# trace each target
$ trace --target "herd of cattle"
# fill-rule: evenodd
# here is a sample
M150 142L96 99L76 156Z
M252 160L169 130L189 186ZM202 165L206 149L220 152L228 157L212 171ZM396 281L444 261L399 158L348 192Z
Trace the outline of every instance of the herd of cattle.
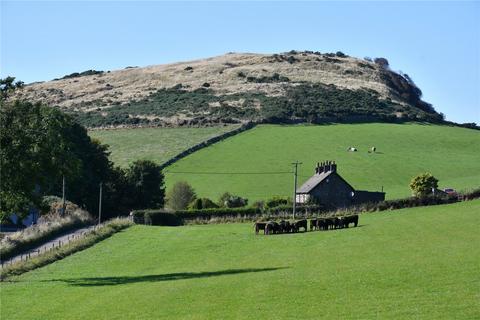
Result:
M303 219L294 221L282 220L278 222L274 221L257 221L254 226L257 235L262 229L265 235L287 233L294 233L302 231L308 231L308 219ZM350 224L353 224L356 228L358 224L358 215L350 215L352 216L321 218L314 218L310 219L310 231L319 230L323 230L348 228Z

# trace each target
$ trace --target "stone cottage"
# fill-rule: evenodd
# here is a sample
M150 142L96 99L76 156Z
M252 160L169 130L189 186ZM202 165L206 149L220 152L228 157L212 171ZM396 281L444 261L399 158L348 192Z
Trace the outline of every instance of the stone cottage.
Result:
M324 205L328 208L342 208L369 202L379 202L385 200L385 192L375 192L356 190L344 179L338 174L336 162L331 161L317 163L315 170L315 174L304 183L296 192L296 203L303 204L310 201Z

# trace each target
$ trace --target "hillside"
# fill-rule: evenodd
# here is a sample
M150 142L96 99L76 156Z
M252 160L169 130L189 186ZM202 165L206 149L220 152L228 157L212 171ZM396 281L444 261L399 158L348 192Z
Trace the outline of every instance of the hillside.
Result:
M315 164L320 161L335 160L338 164L338 172L356 188L361 190L380 191L383 186L388 199L400 198L410 196L411 192L408 186L412 177L422 172L430 172L440 180L440 187L452 187L459 190L480 187L480 131L455 127L432 125L406 124L339 124L326 126L308 125L262 125L194 153L165 169L167 190L177 181L189 181L199 196L205 196L216 200L226 191L246 197L252 202L256 200L266 199L275 195L291 196L293 192L293 179L291 163L297 160L303 163L299 166L299 186L314 173ZM346 152L349 145L358 148L359 152ZM376 147L378 152L374 154L367 152L372 145Z
M103 130L93 130L88 132L90 136L99 140L104 144L109 145L110 157L114 164L123 167L127 166L134 161L139 159L148 160L161 164L185 150L197 144L205 141L211 138L239 127L236 125L226 125L213 127L197 128L184 127L174 128L146 128Z
M437 122L442 120L442 116L436 112L431 105L421 100L421 92L408 75L396 73L390 70L386 59L366 60L350 57L340 52L334 54L306 51L302 52L293 51L286 53L269 55L265 54L233 53L211 58L193 61L144 67L129 67L123 70L111 71L89 71L72 74L52 81L29 84L14 97L44 102L72 114L84 125L90 127L152 125L156 126L207 125L214 123L234 123L248 121L262 121L271 123L286 122L302 122L323 123L327 122L404 121L414 120L419 121Z
M479 200L448 205L416 208L361 215L359 227L341 230L272 236L255 236L251 224L233 224L172 227L135 226L83 251L40 269L25 274L0 285L2 300L0 315L3 319L220 319L316 319L320 316L329 319L475 319L480 312L478 297L480 250L478 245L480 238L477 221L480 204Z

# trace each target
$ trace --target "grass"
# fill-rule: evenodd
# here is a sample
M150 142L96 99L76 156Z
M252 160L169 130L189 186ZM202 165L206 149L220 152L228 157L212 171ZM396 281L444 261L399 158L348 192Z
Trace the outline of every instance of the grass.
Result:
M24 229L7 235L0 240L0 254L2 260L7 260L25 251L33 248L68 231L83 227L93 222L93 220L87 212L77 208L74 212L67 212L67 216L61 217L54 215L44 218L45 222L30 226Z
M142 128L130 129L100 130L90 131L89 135L100 140L101 142L110 146L111 155L111 159L117 165L125 167L134 161L140 159L152 160L160 164L166 161L181 152L201 142L213 137L232 130L238 127L238 125L197 128Z
M0 274L0 279L4 279L15 275L19 275L62 259L74 253L85 249L92 246L96 243L109 237L119 231L131 226L132 222L126 218L121 219L114 219L107 222L88 232L86 236L77 240L72 241L65 245L57 248L24 261L19 261L13 264L3 267Z
M422 172L430 172L440 180L439 187L452 187L460 190L478 187L480 179L480 132L475 130L448 126L409 124L344 124L324 126L304 125L262 125L201 150L166 168L166 183L168 189L177 181L186 180L193 186L199 196L211 198L217 200L222 193L226 191L246 197L252 202L259 199L264 199L274 196L291 196L293 185L293 177L292 173L260 174L223 174L221 173L282 172L292 172L292 162L298 160L302 163L299 168L299 186L314 173L314 166L318 161L335 160L338 164L338 172L358 190L380 191L384 187L387 199L403 198L412 195L408 186L412 177ZM358 148L359 152L346 152L349 145ZM371 146L376 146L378 153L372 154L367 152Z
M255 236L251 224L235 224L170 227L134 226L88 249L42 268L14 278L11 283L0 283L2 300L1 317L7 319L161 319L264 319L268 318L283 319L472 319L480 317L479 293L480 237L477 224L480 200L461 203L368 214L360 216L360 227L334 231L272 236Z

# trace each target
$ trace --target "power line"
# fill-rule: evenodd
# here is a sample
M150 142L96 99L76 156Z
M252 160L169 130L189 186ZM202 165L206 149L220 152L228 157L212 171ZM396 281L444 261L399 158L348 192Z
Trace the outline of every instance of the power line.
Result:
M292 172L290 171L276 172L205 172L185 171L166 171L165 174L193 174L204 175L202 174L209 175L262 175L287 174L292 174Z

